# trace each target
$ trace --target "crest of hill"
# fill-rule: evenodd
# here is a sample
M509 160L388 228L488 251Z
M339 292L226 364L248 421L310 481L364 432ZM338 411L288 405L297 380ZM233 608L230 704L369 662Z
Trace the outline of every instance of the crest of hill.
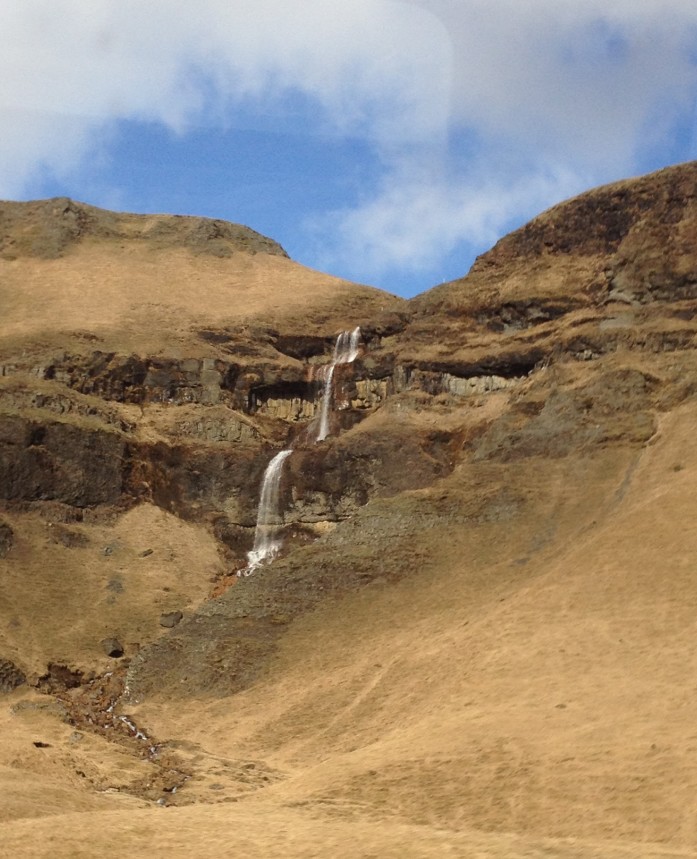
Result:
M418 317L436 314L459 315L475 308L505 302L523 302L532 298L573 300L586 303L621 272L620 280L631 280L643 293L633 297L641 303L670 283L672 293L692 289L697 265L697 162L689 162L640 177L620 181L594 189L555 206L503 238L489 251L478 257L467 276L437 287L416 298L411 305Z
M78 243L89 239L137 241L154 249L185 248L194 253L226 258L239 251L289 257L280 244L244 226L217 219L175 215L144 215L113 212L77 202L65 197L26 202L0 201L0 257L8 261L27 256L43 259L54 259L62 256Z
M409 320L393 350L403 359L408 355L423 366L446 361L465 374L486 370L500 375L529 370L553 351L565 350L573 340L579 353L604 351L595 329L606 316L605 326L624 327L627 338L640 316L645 330L677 326L689 317L689 308L677 306L697 297L697 161L594 189L558 205L501 239L492 249L478 258L466 276L432 289L409 302Z

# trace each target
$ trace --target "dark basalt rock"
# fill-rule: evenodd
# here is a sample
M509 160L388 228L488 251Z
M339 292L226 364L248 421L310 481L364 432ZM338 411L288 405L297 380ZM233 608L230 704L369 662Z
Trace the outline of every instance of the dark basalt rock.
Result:
M161 615L159 623L163 628L173 628L182 621L183 613L178 610L176 611L168 612Z
M293 358L301 360L322 355L326 353L332 348L333 342L332 338L303 335L287 334L277 334L273 341L274 347L283 354Z
M119 434L59 422L44 424L18 416L0 415L0 497L10 500L53 500L80 507L114 503L121 497L125 443Z
M74 670L63 664L55 663L49 663L47 667L47 672L39 678L36 685L39 689L51 693L60 692L80 686L83 681L83 672L79 670Z
M104 638L100 643L102 649L107 656L117 659L122 657L124 654L124 649L120 641L116 638L112 637Z
M25 673L12 662L8 660L0 658L0 692L9 692L26 682Z
M0 520L0 558L6 558L13 545L14 539L13 531L9 524Z

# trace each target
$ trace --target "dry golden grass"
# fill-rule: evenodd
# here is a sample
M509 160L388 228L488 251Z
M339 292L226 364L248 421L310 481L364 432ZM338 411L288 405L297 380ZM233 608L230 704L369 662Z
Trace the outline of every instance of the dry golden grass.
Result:
M61 343L85 332L98 339L96 348L116 348L154 355L166 349L169 357L201 357L205 347L191 335L194 330L211 326L239 328L256 321L283 326L293 323L303 333L353 327L357 318L400 304L401 300L375 289L356 285L306 268L280 256L238 253L227 259L192 254L184 250L157 250L140 243L124 242L120 248L92 238L56 260L21 257L13 261L0 260L0 305L3 309L2 339L5 352L22 342L35 349L43 342Z
M60 765L31 777L27 727L11 733L25 801L33 820L3 826L3 847L15 856L96 856L116 841L124 855L139 857L153 852L171 855L357 856L606 857L695 856L697 732L689 677L695 669L695 532L688 524L697 513L697 458L692 441L697 409L691 404L664 418L655 440L636 457L615 451L550 466L543 480L535 463L521 464L513 486L536 496L538 503L513 524L490 522L458 532L449 527L418 536L430 559L412 577L393 587L377 585L331 604L293 624L266 678L235 698L145 703L132 712L160 737L178 738L195 774L180 796L195 807L98 810L82 791L53 797L62 781ZM259 792L244 787L239 778L241 761L281 776ZM67 744L48 723L41 734L57 741L40 761L56 760ZM34 818L42 796L66 813L58 826L55 817ZM466 494L468 474L464 468L447 480ZM125 798L110 794L108 801L118 806Z
M66 664L78 670L108 670L114 663L100 649L100 640L115 636L130 655L136 652L139 644L162 632L158 622L163 611L188 610L202 601L210 591L212 578L225 570L215 539L202 528L187 523L153 505L142 504L106 523L62 523L47 510L43 514L3 514L16 533L11 556L0 560L0 645L4 658L16 660L36 677L44 672L49 661ZM76 537L84 540L85 546L69 548L64 542Z
M419 535L432 554L426 569L400 586L358 593L295 624L267 681L228 701L208 704L203 725L178 708L144 706L149 720L224 753L262 758L290 775L267 791L284 804L301 802L348 818L394 819L443 828L520 832L535 836L656 842L692 850L696 842L695 706L684 682L695 668L695 534L688 524L697 513L696 460L691 440L697 411L693 405L664 420L655 443L634 463L623 457L560 465L551 497L538 508L535 521L522 521L512 530L491 525L471 534ZM515 573L524 557L532 569L526 577ZM534 474L527 473L529 491L535 492ZM651 855L648 846L634 855Z
M513 834L466 831L455 833L432 827L409 826L391 821L350 821L323 818L315 812L302 809L284 809L261 803L255 803L249 807L222 805L168 809L115 811L86 814L67 814L57 821L20 820L3 828L3 847L8 855L36 859L62 858L93 859L116 849L130 859L145 859L154 855L184 859L193 856L203 859L217 859L222 856L273 857L368 859L375 857L422 859L429 857L457 857L461 859L636 859L677 859L694 856L691 852L652 845L631 843L621 845L600 841L580 841L562 842L551 839L530 839Z

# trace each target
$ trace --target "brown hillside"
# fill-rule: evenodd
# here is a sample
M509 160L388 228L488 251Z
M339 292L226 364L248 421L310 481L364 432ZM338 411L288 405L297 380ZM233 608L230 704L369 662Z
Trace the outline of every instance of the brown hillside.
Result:
M358 318L369 317L403 302L389 295L307 269L289 260L280 245L246 228L204 218L116 214L61 198L33 203L0 203L0 301L3 308L2 360L16 359L19 348L47 360L60 354L59 349L189 357L213 357L231 351L223 347L234 340L237 358L263 353L270 333L289 324L294 335L330 335Z
M297 267L274 244L241 228L187 219L141 219L59 201L6 208L0 290L9 307L0 342L4 377L0 378L0 720L5 741L0 752L1 842L11 856L97 856L117 845L123 855L224 856L696 857L697 735L692 670L697 662L695 558L697 378L697 165L689 164L589 192L538 217L479 259L468 276L408 302ZM275 452L294 442L280 485L285 545L279 558L248 577L234 577L251 546L262 472ZM362 349L355 363L337 367L330 436L315 444L311 430L322 401L322 372L338 329L362 325ZM201 251L200 235L228 250ZM49 254L35 238L57 234Z

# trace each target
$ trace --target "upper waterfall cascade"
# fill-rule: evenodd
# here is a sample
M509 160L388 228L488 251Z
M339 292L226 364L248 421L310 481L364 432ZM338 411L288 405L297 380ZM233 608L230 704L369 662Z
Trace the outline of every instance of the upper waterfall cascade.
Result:
M352 332L343 332L337 337L332 361L326 374L316 440L322 442L329 434L329 419L334 393L334 372L337 365L353 363L358 354L360 339L360 327L356 327Z

